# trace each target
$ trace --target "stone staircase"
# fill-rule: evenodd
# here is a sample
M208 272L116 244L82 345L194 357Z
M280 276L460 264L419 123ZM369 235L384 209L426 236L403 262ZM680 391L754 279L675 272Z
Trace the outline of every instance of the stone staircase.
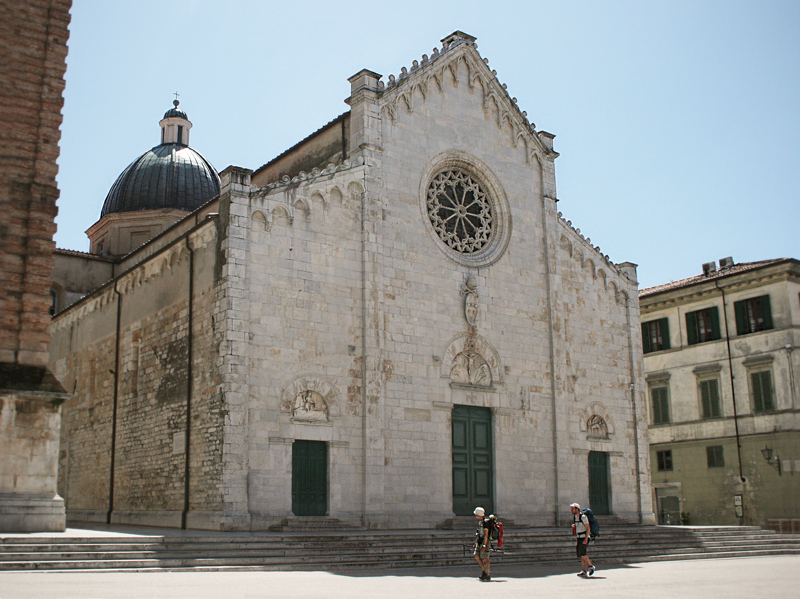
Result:
M470 531L460 530L388 531L341 530L312 532L238 533L205 533L198 531L165 531L163 535L77 536L0 536L0 571L157 570L334 570L403 567L428 567L472 564ZM620 526L605 528L591 549L591 557L600 566L613 563L791 554L800 554L800 535L784 535L754 527L650 527ZM563 528L519 528L507 525L505 547L492 555L492 564L574 562L574 538Z

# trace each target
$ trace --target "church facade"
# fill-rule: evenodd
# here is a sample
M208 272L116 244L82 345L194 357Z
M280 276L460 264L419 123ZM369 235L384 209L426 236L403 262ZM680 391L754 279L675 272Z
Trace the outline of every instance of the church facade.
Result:
M220 174L219 194L196 208L131 252L117 255L98 237L91 241L106 257L62 253L61 259L108 270L109 280L54 316L50 365L72 397L64 406L59 487L71 519L154 524L225 530L265 530L312 517L372 528L432 527L471 513L478 504L520 525L552 525L566 519L573 500L629 522L653 524L636 267L630 263L613 263L557 211L553 135L535 129L478 53L474 38L458 31L395 79L364 70L351 77L350 110L258 170L230 166ZM118 213L108 213L89 231L103 233L127 210L143 221L173 207L123 205Z

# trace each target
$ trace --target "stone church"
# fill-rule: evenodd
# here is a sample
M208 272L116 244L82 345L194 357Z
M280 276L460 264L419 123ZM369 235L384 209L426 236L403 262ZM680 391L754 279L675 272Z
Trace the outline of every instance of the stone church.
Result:
M110 190L99 221L89 229L91 253L57 251L50 367L72 396L64 405L59 482L70 519L224 530L263 530L320 521L375 528L433 527L470 514L477 504L519 525L552 526L569 517L568 504L574 500L627 522L653 524L636 265L612 262L557 210L553 135L536 129L478 52L474 37L457 31L395 78L364 70L350 77L349 110L256 170L231 166L219 173L189 145L190 120L177 104L161 120L161 143L128 166Z

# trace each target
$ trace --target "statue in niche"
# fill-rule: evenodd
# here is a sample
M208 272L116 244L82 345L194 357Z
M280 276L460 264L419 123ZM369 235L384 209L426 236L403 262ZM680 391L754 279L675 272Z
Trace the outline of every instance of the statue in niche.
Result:
M477 327L477 319L479 306L478 303L479 296L477 292L477 278L473 275L469 275L466 281L461 288L461 294L464 299L464 309L465 317L469 325L473 327Z
M451 381L458 384L487 387L491 386L492 382L491 372L487 362L476 350L475 339L469 338L463 351L454 358L450 374Z
M310 390L305 390L298 393L292 403L292 417L297 420L316 421L321 421L323 422L328 420L328 415L327 406L322 396L317 392Z
M590 437L601 438L608 438L608 431L607 426L604 420L601 416L595 414L590 417L587 423L588 432Z

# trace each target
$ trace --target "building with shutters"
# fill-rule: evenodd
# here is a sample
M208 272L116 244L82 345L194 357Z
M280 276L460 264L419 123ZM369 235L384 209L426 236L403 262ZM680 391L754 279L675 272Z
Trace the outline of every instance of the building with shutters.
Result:
M752 524L766 527L771 519L800 519L800 371L793 353L800 340L800 262L790 258L737 264L729 257L705 264L700 275L640 291L643 347L648 400L653 499L660 524Z
M395 78L363 70L350 77L349 110L266 164L254 169L231 166L220 172L219 190L212 189L215 174L193 154L178 162L189 117L169 112L162 121L163 143L133 163L112 188L99 223L91 228L92 255L61 252L64 302L52 321L51 365L72 396L65 406L59 483L72 519L233 530L265 530L320 520L373 528L442 526L480 506L518 524L549 525L571 518L568 507L573 500L628 522L652 524L636 265L612 261L557 210L553 135L535 128L478 52L474 37L457 31ZM77 272L108 278L95 287Z

